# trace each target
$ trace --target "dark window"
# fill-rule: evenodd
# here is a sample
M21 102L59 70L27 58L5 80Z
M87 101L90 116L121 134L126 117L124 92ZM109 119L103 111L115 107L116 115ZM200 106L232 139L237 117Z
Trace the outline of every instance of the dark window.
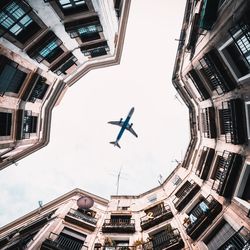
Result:
M108 45L106 41L101 41L103 42L100 42L93 44L82 46L81 49L82 53L86 56L96 57L104 55L106 55L109 50L109 49Z
M5 92L9 92L18 93L27 75L27 74L22 71L18 69L18 64L2 56L3 57L0 57L1 62L0 63L0 93L2 96Z
M58 57L64 53L63 49L59 46L63 43L62 42L52 31L50 31L32 47L27 51L27 53L31 58L35 59L39 63L45 60L50 63L57 59Z
M0 112L0 136L10 136L11 132L12 115L13 114L9 113Z
M13 36L19 41L19 42L24 43L37 32L40 28L37 23L33 21L29 14L31 12L31 8L26 4L20 1L8 1L4 1L1 5L0 16L0 26L2 30L1 32L3 35L6 31L7 32Z
M72 55L74 54L70 53L68 54L53 66L49 69L58 75L64 74L66 75L68 70L73 66L77 66L77 58Z
M229 239L234 235L235 231L231 226L232 225L228 224L224 219L213 231L208 237L208 238L204 240L204 242L209 250L218 249L222 245Z
M235 72L238 77L241 77L249 73L250 73L250 29L249 25L242 23L241 23L230 29L229 32L231 36L233 39L233 43L228 46L227 46L225 50L233 61L234 64L236 68Z
M79 20L67 23L65 23L65 31L69 33L71 38L79 37L81 38L83 42L99 39L100 39L99 31L100 32L102 32L102 27L100 23L99 18L98 16L93 16Z
M57 2L62 11L64 15L70 15L78 13L84 11L88 11L89 9L86 3L86 1L82 0L57 0Z
M37 98L38 99L42 100L44 96L47 91L49 85L45 83L46 81L46 79L42 77L39 77L39 79L36 84L28 100L30 102L35 102Z
M29 138L29 134L32 133L36 133L37 129L37 116L32 116L32 115L31 111L26 111L24 112L23 125L23 134L25 138L23 139L27 138L27 135Z
M58 237L56 241L57 241L59 247L65 249L67 249L80 250L82 247L86 238L86 235L80 233L73 230L69 228L64 228L63 230Z
M204 85L204 84L198 74L193 68L188 74L189 78L191 79L193 83L200 95L203 101L204 100L209 99L210 97L210 96L205 86Z
M236 84L232 76L227 69L218 52L216 49L212 49L212 50L205 54L205 55L201 60L200 58L201 71L204 76L207 80L211 89L211 90L215 90L219 95L230 91L236 87Z

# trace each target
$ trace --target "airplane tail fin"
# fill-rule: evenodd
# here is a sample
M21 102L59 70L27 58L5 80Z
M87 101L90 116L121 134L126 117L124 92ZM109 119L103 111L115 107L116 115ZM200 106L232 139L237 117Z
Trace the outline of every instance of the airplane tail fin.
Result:
M117 143L119 142L114 141L109 143L114 145L115 146L119 146L117 147L121 148L119 144Z

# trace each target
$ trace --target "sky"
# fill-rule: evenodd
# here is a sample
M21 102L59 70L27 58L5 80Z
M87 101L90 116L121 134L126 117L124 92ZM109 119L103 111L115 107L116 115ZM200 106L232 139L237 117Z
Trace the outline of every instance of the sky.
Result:
M0 172L0 227L37 208L39 200L45 204L75 188L79 188L108 199L117 193L117 178L120 171L120 177L118 194L137 195L157 186L161 175L163 181L172 171L178 162L182 161L190 139L188 110L178 95L171 82L172 75L179 37L186 0L169 1L163 0L154 0L154 4L149 0L132 0L123 51L120 65L91 71L71 87L66 93L60 104L53 110L50 142L48 146L18 162L18 166L12 165ZM125 118L132 107L136 108L131 120L138 139L128 132L124 133L120 142L121 150L108 143L115 140L120 128L106 123L110 121Z

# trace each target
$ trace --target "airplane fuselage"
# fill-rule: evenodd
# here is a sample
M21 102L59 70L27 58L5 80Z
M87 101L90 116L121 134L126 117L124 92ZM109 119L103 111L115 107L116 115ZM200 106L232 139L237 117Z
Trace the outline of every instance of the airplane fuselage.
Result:
M130 118L131 118L134 111L134 108L131 108L131 109L123 124L123 125L120 130L116 139L116 143L118 143L118 142L121 138L123 134L129 123Z

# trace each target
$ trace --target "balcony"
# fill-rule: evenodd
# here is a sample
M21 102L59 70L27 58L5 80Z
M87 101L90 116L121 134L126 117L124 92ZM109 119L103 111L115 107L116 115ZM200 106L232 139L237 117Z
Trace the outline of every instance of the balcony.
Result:
M193 69L190 71L189 71L188 75L191 80L193 83L195 87L199 93L203 101L204 100L208 99L210 98L210 94L209 93L204 85L204 84L197 72Z
M77 58L70 52L62 58L54 65L50 68L50 70L58 75L66 75L71 73L78 67L77 62Z
M179 189L175 195L176 196L174 200L173 201L175 208L179 211L181 211L190 201L196 194L200 189L200 186L197 184L192 180L184 183L182 187Z
M203 134L205 138L216 138L217 134L216 130L215 115L215 111L213 107L210 107L202 109L201 115L202 121L202 128Z
M135 231L135 220L133 219L127 218L123 218L119 217L119 218L106 219L102 227L102 232L105 233L134 233Z
M214 49L205 54L203 58L199 60L201 67L201 72L203 73L207 80L211 89L216 91L218 95L228 92L232 90L236 87L236 82L232 79L234 79L227 69L222 60L216 49Z
M211 30L211 29L217 18L219 3L221 1L205 0L204 0L202 9L201 14L200 27L205 30Z
M217 201L210 195L206 198L206 199L201 202L193 209L189 215L189 217L184 223L185 228L186 226L186 232L192 240L196 240L209 226L212 222L222 210L222 205Z
M246 228L242 227L242 228L229 238L223 245L218 248L218 250L224 250L228 249L241 250L246 250L250 249L250 233Z
M215 151L214 149L206 147L203 147L202 153L196 170L196 175L200 177L201 179L206 180L207 176L209 171L214 157Z
M238 154L229 152L228 151L224 151L222 157L220 157L217 163L217 168L214 181L212 187L212 189L216 191L219 195L229 198L233 195L232 194L234 188L235 180L239 170L242 164L242 156Z
M109 51L110 50L109 47L107 43L107 41L100 41L100 42L92 44L82 46L81 49L81 50L84 55L85 56L89 56L93 58L96 57L106 55Z
M50 233L50 235L48 239L47 239L42 243L41 250L86 250L89 248L83 244L85 243L71 237L67 237L62 235L58 235L54 233Z
M30 139L30 137L32 133L36 133L37 129L37 127L38 117L34 116L32 116L32 111L28 110L17 110L17 116L16 125L17 123L16 136L17 140L28 139Z
M165 221L173 217L173 215L171 211L169 206L165 205L165 207L162 203L162 206L159 206L159 205L145 211L146 214L148 214L144 216L139 220L142 222L140 222L142 230L144 230L148 229Z
M46 78L43 77L36 73L33 76L21 98L24 101L33 102L33 103L38 99L42 100L47 90L49 85L47 84L46 83Z
M75 224L82 227L91 230L89 231L94 231L96 227L97 221L97 219L89 215L74 209L70 209L69 213L65 216L65 220L73 224Z
M171 229L169 230L164 230L160 232L153 236L151 240L143 245L143 249L146 250L163 250L161 249L168 250L178 250L183 248L184 247L184 243L181 237L178 229Z
M245 131L244 126L244 111L243 102L239 99L233 99L233 100L222 102L222 109L220 115L221 113L220 119L221 117L221 130L225 135L225 139L227 143L237 144L241 144L245 143L246 139L246 136L244 132Z

